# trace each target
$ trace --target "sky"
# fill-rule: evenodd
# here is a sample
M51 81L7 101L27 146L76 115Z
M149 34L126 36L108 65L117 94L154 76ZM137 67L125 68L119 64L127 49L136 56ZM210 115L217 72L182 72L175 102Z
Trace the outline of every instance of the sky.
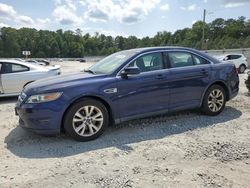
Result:
M238 17L243 16L250 20L250 0L0 0L0 27L7 26L17 28L26 27L50 30L54 31L59 29L68 30L72 30L81 29L83 33L88 33L93 34L97 32L107 35L116 36L118 35L127 36L133 35L138 37L153 36L159 31L165 31L174 32L179 29L187 27L192 27L192 24L199 20L202 20L203 14L203 10L207 9L206 22L210 22L217 18L225 18L223 19L233 18L237 19Z

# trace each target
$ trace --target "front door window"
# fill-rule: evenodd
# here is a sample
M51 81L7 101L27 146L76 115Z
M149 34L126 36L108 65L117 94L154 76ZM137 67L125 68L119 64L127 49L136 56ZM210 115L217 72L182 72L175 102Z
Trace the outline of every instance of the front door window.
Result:
M164 68L163 60L162 55L162 53L158 53L160 52L156 53L153 53L144 55L136 59L136 60L131 63L130 63L129 67L137 67L139 68L141 72L147 72L151 71L160 70Z

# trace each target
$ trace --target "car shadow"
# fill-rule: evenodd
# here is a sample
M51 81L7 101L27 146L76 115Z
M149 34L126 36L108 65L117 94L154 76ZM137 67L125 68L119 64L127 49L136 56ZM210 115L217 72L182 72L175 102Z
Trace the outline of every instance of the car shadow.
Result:
M3 104L7 104L16 103L18 99L18 97L1 97L0 100L0 105Z
M119 125L109 127L103 135L95 140L87 142L77 142L64 135L61 135L53 137L47 137L36 135L26 131L19 127L14 128L5 139L5 143L7 144L7 149L15 155L24 158L54 158L70 156L90 151L111 147L115 147L121 150L129 151L134 149L127 144L136 143L151 140L159 139L170 136L175 134L179 134L201 128L205 128L211 126L215 126L220 123L224 123L231 120L238 118L242 115L241 111L231 107L226 107L224 111L220 115L212 117L203 115L198 112L192 111L187 111L171 114L158 116L130 121Z

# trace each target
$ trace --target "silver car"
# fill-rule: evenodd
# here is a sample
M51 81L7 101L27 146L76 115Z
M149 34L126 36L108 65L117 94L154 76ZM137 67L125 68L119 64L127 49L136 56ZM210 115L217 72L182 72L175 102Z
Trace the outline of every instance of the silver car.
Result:
M61 73L59 65L51 66L46 67L29 63L15 60L0 60L0 97L7 96L15 96L19 95L23 88L24 87L28 84L36 80L49 77L49 76L53 76L58 75Z
M233 63L237 69L239 73L244 73L247 68L248 68L248 64L247 59L243 54L223 54L225 55L214 56L221 61L231 63Z

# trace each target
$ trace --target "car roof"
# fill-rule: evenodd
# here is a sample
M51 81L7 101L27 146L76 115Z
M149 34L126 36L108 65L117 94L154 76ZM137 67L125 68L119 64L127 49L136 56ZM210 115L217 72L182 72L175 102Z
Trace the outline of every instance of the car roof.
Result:
M22 65L32 68L38 69L42 69L45 68L39 65L34 64L23 61L16 60L10 59L0 59L0 63L13 63Z
M243 55L245 54L235 53L228 53L226 54L221 54L220 56L235 55L245 56Z
M196 53L197 53L204 56L208 58L212 57L210 56L206 53L195 49L186 47L174 46L162 46L158 47L152 47L138 48L126 50L123 51L129 51L137 53L142 53L154 51L169 50L177 50L190 51Z
M194 49L184 47L174 46L161 46L159 47L150 47L138 48L126 50L124 51L134 51L138 53L141 52L153 51L158 50L173 50L171 49L180 50L192 50Z
M192 48L176 46L163 46L159 47L154 47L138 48L128 50L124 50L126 51L135 52L137 54L149 52L165 50L167 51L168 50L176 50L192 52L206 58L207 59L213 62L214 63L219 63L219 61L210 55L206 53Z

